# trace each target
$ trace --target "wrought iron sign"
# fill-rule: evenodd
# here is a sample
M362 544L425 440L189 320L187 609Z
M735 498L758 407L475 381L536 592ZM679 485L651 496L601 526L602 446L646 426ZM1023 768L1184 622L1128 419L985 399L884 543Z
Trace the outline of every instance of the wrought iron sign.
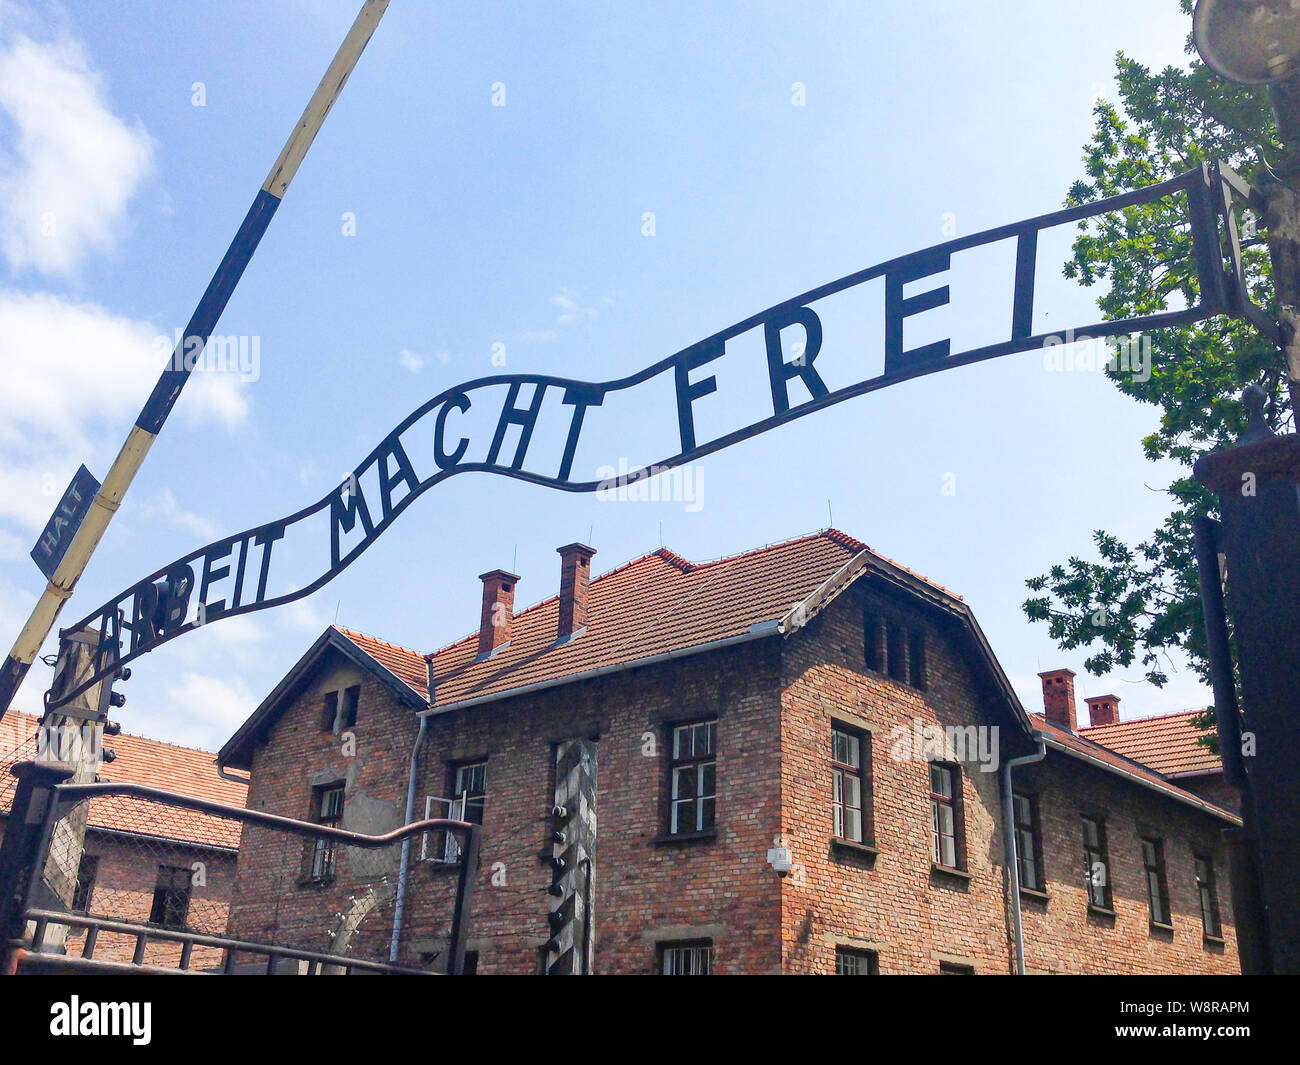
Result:
M1254 194L1236 174L1209 163L1168 181L1115 197L956 239L858 271L765 310L621 380L597 383L536 374L502 374L460 384L428 400L393 430L339 486L305 510L199 548L138 582L76 625L100 633L96 676L52 706L64 704L99 678L172 639L218 620L290 603L318 590L360 556L423 493L452 475L484 471L574 493L613 488L672 469L839 402L921 376L1059 342L1063 331L1035 329L1040 236L1048 230L1168 198L1178 204L1193 244L1198 303L1145 316L1075 327L1071 333L1095 338L1120 337L1224 314L1246 317L1276 339L1278 327L1246 297L1233 204ZM955 302L946 273L955 284L963 258L973 259L987 284L991 264L1003 263L1008 300L995 335L955 341L952 334L909 345L916 332L935 332L934 312ZM624 437L628 411L643 410L657 398L667 409L661 439L637 445L657 459L602 477L591 458L635 445ZM873 316L884 322L878 351L872 352L841 329L828 336L832 323L857 325Z

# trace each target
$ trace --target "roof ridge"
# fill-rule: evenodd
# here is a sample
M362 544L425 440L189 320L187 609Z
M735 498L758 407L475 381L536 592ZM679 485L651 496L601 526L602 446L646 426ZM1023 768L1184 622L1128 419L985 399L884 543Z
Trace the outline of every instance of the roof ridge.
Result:
M402 644L397 644L376 635L338 625L333 623L330 627L349 637L356 636L371 640L389 647L421 657L421 653Z
M1210 708L1206 708L1182 710L1136 718L1125 721L1119 721L1095 725L1081 726L1080 731L1084 731L1122 726L1143 724L1151 722L1181 717L1187 717L1205 713Z
M822 528L809 533L771 542L743 551L699 562L686 562L693 571L718 565L739 559L762 554L777 549L804 543L817 539L828 539L841 546L855 550L872 550L864 544L834 528Z

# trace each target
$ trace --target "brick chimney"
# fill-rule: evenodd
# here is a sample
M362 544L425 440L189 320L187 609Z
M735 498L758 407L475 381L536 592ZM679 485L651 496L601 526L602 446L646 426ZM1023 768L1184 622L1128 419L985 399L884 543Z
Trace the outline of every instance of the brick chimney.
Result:
M1117 724L1120 719L1118 708L1120 698L1114 694L1090 697L1084 699L1088 707L1090 726Z
M596 552L589 546L575 542L556 549L562 559L558 619L558 638L562 640L583 629L587 623L587 595L590 572L590 561Z
M1077 731L1076 709L1073 677L1075 673L1067 668L1039 673L1042 683L1045 716L1048 722L1071 731Z
M483 585L481 619L478 646L479 655L489 654L510 640L515 586L520 577L500 569L479 575Z

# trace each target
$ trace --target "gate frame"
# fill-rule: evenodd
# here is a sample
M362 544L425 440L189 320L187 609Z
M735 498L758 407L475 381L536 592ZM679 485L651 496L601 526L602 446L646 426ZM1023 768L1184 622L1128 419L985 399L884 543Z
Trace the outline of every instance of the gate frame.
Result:
M97 797L122 796L144 799L309 838L376 850L422 832L447 831L461 836L461 858L445 973L464 975L468 925L481 858L481 825L449 819L427 819L408 824L384 835L367 835L127 782L68 784L74 768L63 762L27 761L11 767L18 784L0 847L0 975L14 975L20 966L60 972L127 972L203 975L187 967L193 945L225 948L222 974L231 974L237 953L266 954L269 974L281 957L308 961L308 975L318 974L327 966L342 968L343 972L428 975L429 971L322 952L248 941L225 935L212 935L51 909L35 904L55 826L60 817L79 802ZM52 923L87 928L86 957L41 953L45 929ZM137 936L134 957L130 964L96 961L92 955L99 930ZM144 964L144 950L150 940L182 942L181 965L175 969ZM25 932L28 922L35 923L30 939Z

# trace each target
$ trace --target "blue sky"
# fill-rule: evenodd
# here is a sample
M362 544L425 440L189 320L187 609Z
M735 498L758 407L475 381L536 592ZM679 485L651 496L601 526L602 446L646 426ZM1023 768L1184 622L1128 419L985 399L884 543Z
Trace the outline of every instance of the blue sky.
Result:
M395 0L299 174L218 329L258 340L258 379L201 373L186 392L62 619L68 624L158 567L214 538L287 514L321 497L413 408L450 385L495 372L538 372L600 380L626 375L792 295L910 250L1057 208L1077 175L1096 97L1112 95L1116 49L1156 66L1182 62L1186 23L1174 0L1056 4L470 4ZM125 729L195 745L218 746L331 620L425 651L460 637L477 625L480 573L500 566L520 572L519 604L550 597L558 587L557 544L591 539L597 573L660 546L700 561L809 532L829 521L967 598L1030 710L1041 705L1036 671L1070 665L1081 694L1119 693L1127 717L1204 705L1209 697L1182 663L1163 692L1140 683L1139 669L1095 679L1021 615L1025 578L1089 546L1096 526L1135 540L1163 518L1172 470L1145 462L1138 442L1156 421L1097 374L1047 372L1037 351L947 372L850 401L703 460L696 503L609 502L485 476L457 477L432 490L347 572L303 603L214 625L139 660L121 716ZM102 477L153 382L155 337L181 328L359 5L340 2L46 5L3 2L0 20L0 639L12 640L44 582L26 554L79 461ZM946 325L955 333L1004 320L1005 280L992 270L966 277ZM1095 295L1051 283L1060 324L1091 321ZM838 343L880 343L866 314L846 322ZM665 410L631 414L628 439L662 429ZM37 666L16 705L34 711L50 675Z

